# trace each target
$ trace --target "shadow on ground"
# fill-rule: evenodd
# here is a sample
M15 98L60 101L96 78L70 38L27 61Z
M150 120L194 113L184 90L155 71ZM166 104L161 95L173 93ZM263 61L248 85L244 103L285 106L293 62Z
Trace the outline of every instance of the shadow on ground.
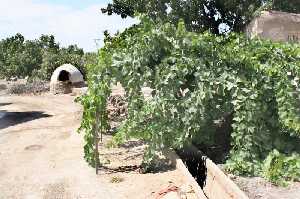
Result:
M13 104L11 103L0 103L0 107L3 106L7 106Z
M8 88L7 87L5 84L0 84L0 90L4 90Z
M4 110L0 110L2 117L0 117L0 130L19 124L42 118L52 117L50 115L40 111L19 112L8 112ZM2 102L0 105L0 106L4 106Z

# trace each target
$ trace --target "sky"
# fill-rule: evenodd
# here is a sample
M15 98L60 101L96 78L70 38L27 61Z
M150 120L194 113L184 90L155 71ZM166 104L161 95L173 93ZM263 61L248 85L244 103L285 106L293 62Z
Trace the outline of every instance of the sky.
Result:
M72 44L76 44L86 51L96 51L99 47L103 46L103 31L108 29L111 34L123 30L126 28L137 22L137 20L131 18L123 19L119 16L109 16L102 14L100 9L106 6L110 0L0 0L0 39L4 39L17 33L21 33L26 39L34 39L38 38L43 34L53 34L62 47ZM96 38L98 42L94 42Z

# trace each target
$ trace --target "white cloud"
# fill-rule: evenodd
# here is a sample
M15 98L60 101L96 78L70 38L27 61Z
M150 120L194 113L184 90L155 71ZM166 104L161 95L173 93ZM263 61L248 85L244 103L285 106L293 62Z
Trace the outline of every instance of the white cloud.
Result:
M103 41L103 31L108 30L112 33L123 30L128 27L137 22L137 20L128 18L122 20L120 16L111 16L103 15L100 10L100 9L106 5L100 4L81 9L77 9L67 6L43 3L36 3L31 0L11 0L7 1L1 0L0 13L0 39L13 35L19 32L24 35L28 39L33 39L37 38L42 34L51 34L55 35L57 41L59 41L61 45L65 46L71 44L76 44L88 51L96 50L96 45L93 39L99 39Z

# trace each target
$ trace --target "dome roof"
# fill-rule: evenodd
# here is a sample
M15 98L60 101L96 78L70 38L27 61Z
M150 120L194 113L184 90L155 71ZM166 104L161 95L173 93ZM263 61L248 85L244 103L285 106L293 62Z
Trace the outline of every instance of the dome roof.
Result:
M83 76L81 72L74 66L70 64L65 64L61 66L57 68L56 68L51 77L51 82L53 83L59 81L59 76L62 71L65 71L69 73L69 79L72 83L83 82L84 82Z

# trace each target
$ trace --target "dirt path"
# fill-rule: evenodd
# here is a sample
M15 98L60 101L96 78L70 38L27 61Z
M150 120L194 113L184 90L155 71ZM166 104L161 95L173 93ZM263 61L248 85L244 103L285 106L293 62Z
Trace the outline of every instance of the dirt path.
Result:
M82 136L77 134L76 130L80 122L80 106L73 103L74 97L70 96L54 96L50 95L38 96L9 96L1 95L0 101L0 131L0 199L5 199L14 198L20 199L53 198L57 199L78 198L84 198L119 199L128 198L132 199L153 198L154 193L168 186L170 180L179 186L185 183L180 172L176 170L155 174L122 173L95 175L94 169L90 168L83 159L83 149ZM121 177L123 181L119 183L110 183L111 179L116 176Z

